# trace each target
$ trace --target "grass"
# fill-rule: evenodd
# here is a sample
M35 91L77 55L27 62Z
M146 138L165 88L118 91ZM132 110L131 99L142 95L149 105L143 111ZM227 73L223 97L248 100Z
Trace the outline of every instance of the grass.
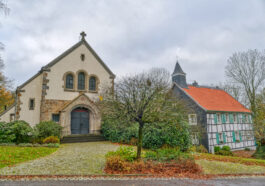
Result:
M62 144L58 150L54 153L48 156L30 161L23 163L18 164L13 167L5 167L0 170L0 175L79 175L98 174L102 174L105 166L105 154L109 151L118 150L116 149L120 146L112 144L109 142L90 142L86 143L78 143Z
M56 151L58 148L37 147L26 147L8 146L0 146L0 168L7 167L5 166L10 166L14 165L18 163L24 162L30 160L36 159L41 157L46 156Z
M216 161L228 162L233 163L237 163L247 165L253 165L264 166L265 168L265 160L255 159L248 158L236 157L228 156L216 155L203 153L199 153L194 155L195 159L200 160L200 159Z
M200 165L202 168L204 173L207 174L252 174L265 173L265 167L253 165L243 165L239 163L224 162L216 161L212 161L201 159L203 160L196 160L196 163Z

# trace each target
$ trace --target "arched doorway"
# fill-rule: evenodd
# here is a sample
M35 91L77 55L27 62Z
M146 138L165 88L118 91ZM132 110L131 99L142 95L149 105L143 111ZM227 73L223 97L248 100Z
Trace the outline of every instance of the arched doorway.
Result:
M88 134L89 132L89 110L87 108L81 107L79 107L75 109L71 112L71 134Z

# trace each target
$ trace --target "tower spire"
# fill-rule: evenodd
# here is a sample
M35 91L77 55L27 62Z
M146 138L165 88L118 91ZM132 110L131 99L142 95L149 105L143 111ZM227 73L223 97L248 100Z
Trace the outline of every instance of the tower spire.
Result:
M172 76L172 82L174 82L180 86L182 88L188 88L186 81L186 74L182 69L178 61L176 61L175 69L174 70Z

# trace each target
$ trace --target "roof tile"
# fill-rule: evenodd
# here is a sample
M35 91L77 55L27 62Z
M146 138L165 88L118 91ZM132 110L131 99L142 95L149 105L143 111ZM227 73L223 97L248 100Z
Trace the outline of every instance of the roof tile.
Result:
M190 96L199 104L204 108L207 110L216 111L220 111L239 112L251 112L250 110L246 108L229 94L223 90L222 89L208 88L202 87L188 86L188 88L183 88L184 91Z

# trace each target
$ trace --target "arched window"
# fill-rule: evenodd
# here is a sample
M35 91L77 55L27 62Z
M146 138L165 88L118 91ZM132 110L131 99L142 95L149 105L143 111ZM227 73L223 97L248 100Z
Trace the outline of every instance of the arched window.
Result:
M84 90L85 88L85 76L84 72L80 72L78 75L78 89L80 90Z
M96 91L96 77L93 76L89 78L89 90L92 91Z
M66 89L73 89L73 75L72 74L68 74L66 77Z

